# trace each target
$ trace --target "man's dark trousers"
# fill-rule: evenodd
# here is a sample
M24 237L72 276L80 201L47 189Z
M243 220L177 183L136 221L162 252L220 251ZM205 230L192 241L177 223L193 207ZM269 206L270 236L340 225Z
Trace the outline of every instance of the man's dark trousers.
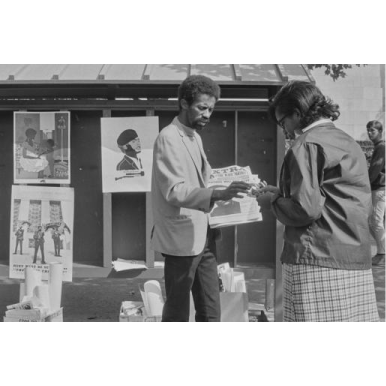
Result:
M209 232L207 242L204 251L200 254L196 256L174 256L163 254L165 258L165 279L166 301L163 309L162 322L188 322L190 309L190 291L192 291L196 311L195 322L219 322L221 317L218 274L217 271L217 260L215 254L215 242L211 237L211 232Z

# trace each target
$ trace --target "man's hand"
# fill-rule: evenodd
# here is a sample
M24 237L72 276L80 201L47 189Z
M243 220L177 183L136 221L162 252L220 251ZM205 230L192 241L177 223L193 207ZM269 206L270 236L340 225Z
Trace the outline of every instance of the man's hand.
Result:
M227 201L233 198L244 198L242 197L244 196L239 193L243 193L247 194L251 187L251 185L247 183L240 181L233 181L227 188L222 190L218 189L213 190L213 192L211 200L212 202L219 201Z

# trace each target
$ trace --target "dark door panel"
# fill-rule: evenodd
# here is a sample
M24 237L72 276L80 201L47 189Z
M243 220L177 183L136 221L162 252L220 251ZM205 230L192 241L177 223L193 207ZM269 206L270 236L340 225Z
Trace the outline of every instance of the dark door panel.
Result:
M253 174L258 174L260 179L267 181L270 184L275 185L276 177L276 127L268 120L267 113L263 112L238 112L238 165L243 166L250 166ZM266 212L262 222L242 225L238 226L237 237L238 252L237 257L237 261L238 265L261 265L274 264L275 260L275 243L276 245L275 232L276 222L271 212Z

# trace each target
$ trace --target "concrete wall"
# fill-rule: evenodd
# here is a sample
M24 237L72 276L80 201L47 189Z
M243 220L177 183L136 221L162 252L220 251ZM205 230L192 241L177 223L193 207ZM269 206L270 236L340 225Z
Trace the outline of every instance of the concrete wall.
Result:
M336 122L337 127L343 130L349 134L356 140L368 140L366 129L367 122L371 120L378 120L385 126L385 64L371 64L358 67L353 65L352 69L346 70L346 77L333 81L333 79L325 74L323 69L312 70L312 74L315 79L317 85L325 95L329 96L334 102L339 104L341 114L339 118Z

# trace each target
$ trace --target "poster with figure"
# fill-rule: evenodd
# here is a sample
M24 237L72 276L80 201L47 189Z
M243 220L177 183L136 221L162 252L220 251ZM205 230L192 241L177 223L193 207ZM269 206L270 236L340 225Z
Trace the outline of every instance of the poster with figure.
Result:
M102 171L103 192L143 192L150 191L151 185L152 162L153 158L153 146L159 131L158 117L126 117L122 118L101 118Z
M10 278L24 279L24 268L31 266L41 271L43 280L48 280L49 268L49 262L59 262L63 264L63 281L72 281L73 251L74 188L60 187L28 186L12 185L10 235Z
M70 112L14 112L14 183L55 184L70 184Z

